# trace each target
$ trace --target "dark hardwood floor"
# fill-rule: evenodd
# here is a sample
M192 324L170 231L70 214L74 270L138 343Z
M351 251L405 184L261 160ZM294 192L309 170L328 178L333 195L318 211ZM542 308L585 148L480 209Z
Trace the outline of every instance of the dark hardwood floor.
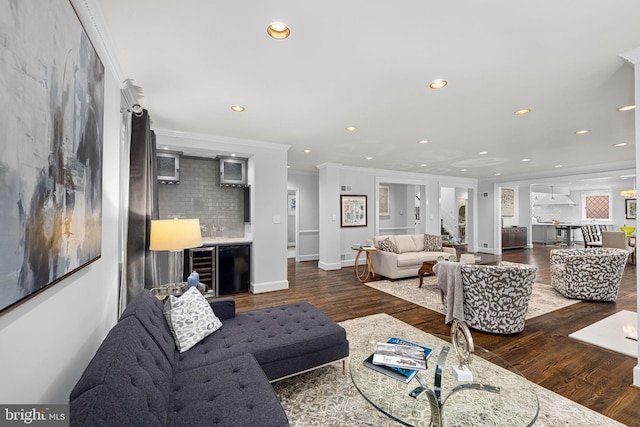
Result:
M624 309L636 312L636 266L627 263L617 302L580 302L569 307L528 320L522 333L505 336L472 331L475 343L493 352L512 364L528 379L550 390L629 426L640 426L640 389L632 386L632 371L638 360L634 358L569 339L568 334ZM429 333L448 334L450 329L444 322L443 315L373 289L358 282L351 267L335 271L325 271L317 268L317 262L295 263L291 258L288 262L289 290L258 294L235 294L238 312L301 301L309 301L337 322L357 317L384 312ZM554 246L536 246L532 249L506 251L495 259L526 263L539 266L536 282L549 284L549 252Z

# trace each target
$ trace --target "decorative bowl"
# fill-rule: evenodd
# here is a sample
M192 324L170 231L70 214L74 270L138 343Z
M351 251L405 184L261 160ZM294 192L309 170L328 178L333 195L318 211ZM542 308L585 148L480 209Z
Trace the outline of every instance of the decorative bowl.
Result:
M635 232L636 228L636 227L625 226L621 226L620 229L620 230L625 232L627 236L630 236Z

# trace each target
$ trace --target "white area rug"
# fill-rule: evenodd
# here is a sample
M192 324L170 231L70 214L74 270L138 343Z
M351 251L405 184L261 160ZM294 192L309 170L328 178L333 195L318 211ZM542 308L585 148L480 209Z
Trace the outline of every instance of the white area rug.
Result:
M425 276L423 282L423 287L419 288L419 278L414 278L394 281L386 280L382 281L366 282L366 285L397 297L445 315L445 310L441 300L440 294L437 284L437 280L435 276ZM580 302L580 300L566 298L549 285L539 283L535 283L533 288L526 319L530 319L559 309Z
M623 310L615 314L577 331L569 335L568 337L633 357L638 357L638 348L637 313L625 310Z
M353 384L347 364L347 372L343 374L341 364L335 364L280 381L272 384L284 408L292 427L340 427L347 426L370 427L394 427L400 425L378 411L362 397ZM539 413L533 427L564 427L579 426L624 427L624 425L535 384L531 383L538 396L539 404ZM423 332L386 314L383 313L354 319L339 323L346 329L352 354L358 345L370 345L368 338L372 331L384 330L390 336L413 336ZM477 419L472 425L476 427L490 425L496 427L503 427L509 424L508 420L503 420L498 424L486 424L484 420ZM428 426L428 420L422 425Z

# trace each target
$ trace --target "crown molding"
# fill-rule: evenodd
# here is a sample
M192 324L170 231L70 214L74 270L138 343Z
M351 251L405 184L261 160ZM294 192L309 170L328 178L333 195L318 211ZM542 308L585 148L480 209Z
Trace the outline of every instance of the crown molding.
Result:
M142 97L140 88L133 85L125 76L110 38L100 6L96 0L69 0L99 56L107 69L112 73L119 84L123 97L130 108L134 104L140 103L138 99Z
M636 65L640 63L640 47L621 54L619 54L619 56L630 64L635 66Z

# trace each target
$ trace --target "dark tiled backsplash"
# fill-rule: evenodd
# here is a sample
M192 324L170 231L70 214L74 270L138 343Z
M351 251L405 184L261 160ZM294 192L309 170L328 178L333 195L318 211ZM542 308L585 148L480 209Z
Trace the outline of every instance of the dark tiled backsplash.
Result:
M244 229L243 214L244 210L243 187L219 187L219 161L212 159L189 157L180 157L180 184L158 184L159 214L159 219L166 219L175 217L186 218L199 218L203 232L203 237L244 237ZM213 230L215 226L215 235Z

